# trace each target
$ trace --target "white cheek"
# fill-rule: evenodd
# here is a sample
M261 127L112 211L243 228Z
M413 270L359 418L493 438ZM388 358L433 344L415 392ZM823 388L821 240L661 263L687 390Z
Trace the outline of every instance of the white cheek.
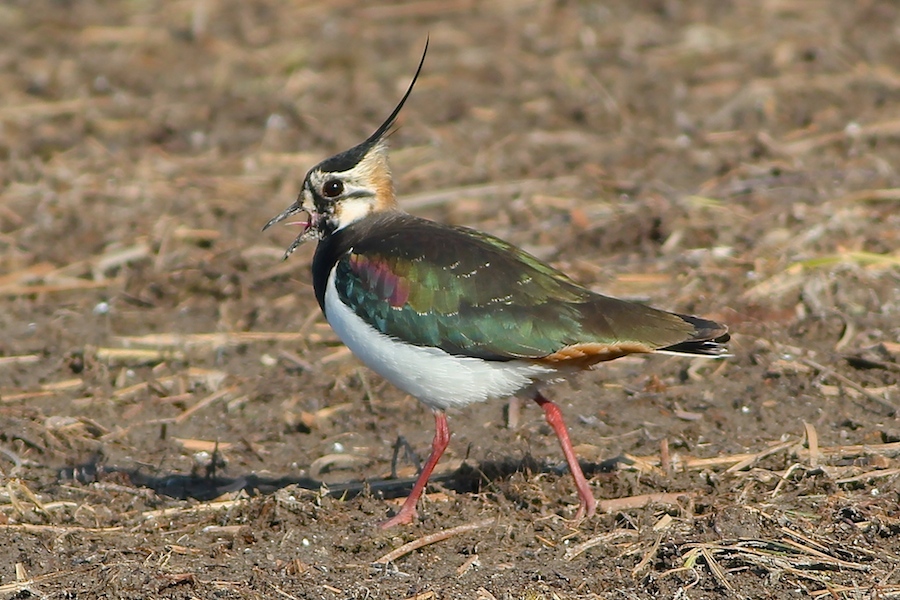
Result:
M336 231L371 214L374 208L374 202L372 198L350 198L339 203L335 210L335 219L337 223Z

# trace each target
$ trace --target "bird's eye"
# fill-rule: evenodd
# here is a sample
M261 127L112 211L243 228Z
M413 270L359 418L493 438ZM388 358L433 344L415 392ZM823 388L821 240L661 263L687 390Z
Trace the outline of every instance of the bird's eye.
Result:
M325 197L330 198L335 198L344 192L344 184L339 180L333 179L325 182L322 187L322 192Z

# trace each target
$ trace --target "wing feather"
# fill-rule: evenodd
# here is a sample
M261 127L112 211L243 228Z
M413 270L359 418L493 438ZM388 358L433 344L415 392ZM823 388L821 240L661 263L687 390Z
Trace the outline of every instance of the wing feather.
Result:
M495 360L529 359L566 360L571 357L590 361L586 354L613 358L628 353L673 347L696 338L699 327L684 317L638 304L596 294L575 283L566 275L500 239L465 228L445 226L400 212L368 218L348 226L343 250L335 260L335 284L342 301L381 332L416 346L438 346L449 353Z

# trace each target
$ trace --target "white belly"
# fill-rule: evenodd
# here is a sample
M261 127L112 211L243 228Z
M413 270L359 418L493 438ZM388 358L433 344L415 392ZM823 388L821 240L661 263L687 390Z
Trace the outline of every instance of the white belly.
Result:
M536 380L552 376L554 369L527 361L486 361L479 359L452 355L440 349L411 345L381 333L369 325L340 301L334 283L335 271L331 270L325 293L325 311L328 322L347 347L367 366L400 389L435 409L460 407L494 398L508 397L529 386Z

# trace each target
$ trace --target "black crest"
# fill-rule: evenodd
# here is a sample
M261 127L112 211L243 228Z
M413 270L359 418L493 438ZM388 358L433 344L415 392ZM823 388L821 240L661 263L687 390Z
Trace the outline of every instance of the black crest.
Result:
M350 170L359 163L375 144L379 142L392 125L410 95L422 69L428 48L428 38L426 42L419 65L407 90L390 115L368 139L360 144L348 150L344 151L321 162L317 167L320 171L329 172L340 172Z

